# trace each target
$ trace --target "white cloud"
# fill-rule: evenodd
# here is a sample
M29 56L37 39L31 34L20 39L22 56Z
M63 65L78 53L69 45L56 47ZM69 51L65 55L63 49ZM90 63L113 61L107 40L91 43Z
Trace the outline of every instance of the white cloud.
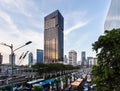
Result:
M34 7L35 10L36 6L35 7L34 2L25 0L1 0L0 2L1 4L0 5L4 7L6 7L4 8L15 12L20 13L28 17L31 17L32 15L32 13L30 12L33 12L29 10L32 9Z
M65 36L66 36L73 31L84 26L88 24L88 20L87 22L80 22L69 28L70 29L65 30Z
M0 20L2 24L3 22L5 26L0 25L0 42L3 42L7 44L13 44L14 46L14 50L17 46L18 47L22 45L28 41L31 40L33 43L30 45L26 47L21 49L18 51L16 51L16 59L18 59L19 55L21 55L22 52L28 50L34 53L35 54L37 48L42 49L43 49L43 33L36 32L34 29L32 30L28 28L23 30L20 30L13 21L13 20L9 14L1 10L0 11ZM4 46L0 45L0 53L1 51L4 56L4 60L3 63L8 63L9 61L9 59L10 49ZM27 64L27 59L25 59L22 64Z
M84 20L87 14L87 12L85 11L80 11L82 12L75 10L77 11L68 12L64 14L65 24L65 28L69 28L69 27L74 25L80 22L81 21L87 21L85 20Z
M65 24L65 29L64 33L65 37L64 39L66 40L66 39L70 33L82 27L86 26L89 22L89 21L84 19L87 19L85 17L87 14L87 12L85 11L82 12L81 10L81 12L76 10L77 11L69 12L64 14L65 22L64 26Z
M0 18L6 22L7 24L7 26L8 24L11 29L12 27L12 30L16 30L16 27L13 22L10 16L6 13L1 10L0 11Z

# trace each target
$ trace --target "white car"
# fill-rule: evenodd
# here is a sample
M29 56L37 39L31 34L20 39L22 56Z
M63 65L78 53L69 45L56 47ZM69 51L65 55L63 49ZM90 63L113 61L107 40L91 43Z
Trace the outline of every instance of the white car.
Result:
M96 87L96 84L94 84L89 87L92 88Z
M87 82L91 82L91 78L90 75L87 75Z

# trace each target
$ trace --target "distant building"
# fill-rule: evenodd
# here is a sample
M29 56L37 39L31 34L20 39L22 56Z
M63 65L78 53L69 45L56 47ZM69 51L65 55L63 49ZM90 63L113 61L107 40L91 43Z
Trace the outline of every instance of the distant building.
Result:
M10 64L1 64L0 67L0 75L6 75L7 76L12 74L12 65ZM14 67L15 67L15 66L14 65Z
M3 57L0 52L0 64L2 64L3 58Z
M39 49L37 49L37 63L43 63L43 50Z
M15 65L15 54L12 55L11 53L9 56L9 64L12 65L12 64ZM13 55L13 60L12 58Z
M87 64L85 65L89 66L93 64L92 63L93 57L87 57Z
M77 52L73 50L72 49L69 53L69 64L75 66L77 65Z
M64 57L64 63L68 63L67 60L68 62L67 56L66 54Z
M111 2L107 16L105 22L104 26L104 30L112 30L114 28L115 29L120 28L120 0L111 0Z
M91 67L93 64L93 59L89 61L89 66Z
M81 65L81 61L78 61L78 65Z
M81 53L81 64L82 66L86 66L86 53L87 52L83 51Z
M23 76L20 74L24 74L24 76L29 77L33 77L38 76L36 74L36 70L35 70L31 68L17 65L14 65L14 69L15 68L18 70L13 70L13 74L12 71L12 65L10 64L2 64L0 65L1 73L0 71L0 76L4 76L2 77L7 76L16 75L14 76L18 75L16 76Z
M64 58L63 60L64 56L63 57L64 53L64 31L63 33L64 29L64 19L60 12L57 10L52 13L48 15L44 18L44 61L45 63L60 62L62 61L63 62Z
M98 58L88 57L89 63L89 67L92 66L97 65L97 59Z
M33 64L33 53L31 51L28 56L28 64L30 68Z
M94 58L93 61L93 65L97 65L97 58Z

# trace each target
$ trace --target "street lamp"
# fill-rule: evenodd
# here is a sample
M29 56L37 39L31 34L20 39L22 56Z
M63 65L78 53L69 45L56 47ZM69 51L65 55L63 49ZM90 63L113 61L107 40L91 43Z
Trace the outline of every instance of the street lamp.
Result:
M13 61L14 53L15 51L23 47L32 43L32 41L29 41L27 42L23 45L15 49L13 49L13 44L9 45L8 45L5 43L0 43L2 45L9 47L11 50L11 55L10 59L12 63L11 62L12 66L12 79L13 77L13 63L14 59Z

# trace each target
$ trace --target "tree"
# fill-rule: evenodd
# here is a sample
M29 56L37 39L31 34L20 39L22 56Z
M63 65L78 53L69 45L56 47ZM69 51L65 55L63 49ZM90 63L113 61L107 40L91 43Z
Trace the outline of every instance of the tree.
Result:
M97 85L97 91L120 91L120 79L119 81L120 77L120 29L114 29L110 31L106 31L104 35L102 35L98 38L98 42L97 40L93 45L93 50L95 50L97 54L98 60L98 65L93 67L92 70L92 74L95 76L94 81Z
M43 87L41 86L34 86L34 91L43 91Z
M36 63L36 64L31 67L35 69L36 69L39 74L40 75L41 75L46 72L47 72L46 69L47 69L46 64L40 63Z

